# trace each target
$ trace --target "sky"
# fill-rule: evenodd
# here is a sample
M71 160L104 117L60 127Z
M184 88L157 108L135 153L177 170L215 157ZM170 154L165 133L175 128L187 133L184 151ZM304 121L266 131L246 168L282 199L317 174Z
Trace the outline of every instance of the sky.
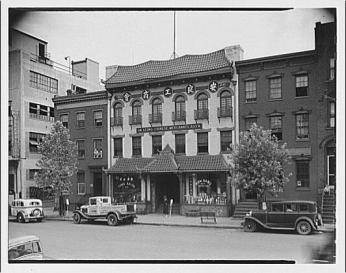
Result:
M82 60L87 57L99 63L100 67L100 78L105 79L105 67L111 65L132 65L152 60L167 60L172 56L174 45L174 11L132 11L34 11L28 12L13 22L13 27L48 42L48 51L51 55L52 60L62 64L68 65L64 57L69 56L74 61ZM214 10L200 11L176 11L176 53L180 56L188 54L206 54L231 45L240 45L244 51L244 59L254 58L314 49L314 28L316 22L327 22L334 21L333 15L326 9L297 9L282 11L220 11Z

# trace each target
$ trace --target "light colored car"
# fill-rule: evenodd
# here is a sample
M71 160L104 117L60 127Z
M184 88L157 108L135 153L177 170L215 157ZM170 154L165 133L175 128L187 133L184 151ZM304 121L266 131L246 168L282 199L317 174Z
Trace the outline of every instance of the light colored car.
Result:
M42 201L39 199L16 199L11 202L10 217L15 217L17 221L22 223L31 221L35 220L36 221L41 222L44 217L44 215L42 207Z
M11 239L9 240L8 255L8 259L9 261L20 260L43 260L43 253L41 245L40 240L37 236L31 235L27 236L25 236Z

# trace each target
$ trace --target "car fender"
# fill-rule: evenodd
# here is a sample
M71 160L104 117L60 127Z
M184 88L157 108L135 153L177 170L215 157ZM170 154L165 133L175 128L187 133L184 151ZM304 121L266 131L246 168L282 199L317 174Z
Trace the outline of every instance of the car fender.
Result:
M255 218L251 216L245 216L244 219L244 224L246 220L252 220L254 221L263 227L267 228L271 228L265 224L256 218Z
M115 214L117 216L118 220L122 220L121 214L117 211L115 210L113 211L111 211L107 213L106 217L107 219L110 214Z
M303 220L308 221L311 225L313 229L316 229L316 225L309 217L303 216L301 217L299 217L295 222L295 229L297 226L298 222Z
M82 211L78 210L74 210L73 213L74 215L76 213L80 215L83 220L83 218L86 219L90 219L92 218L88 216L83 213Z

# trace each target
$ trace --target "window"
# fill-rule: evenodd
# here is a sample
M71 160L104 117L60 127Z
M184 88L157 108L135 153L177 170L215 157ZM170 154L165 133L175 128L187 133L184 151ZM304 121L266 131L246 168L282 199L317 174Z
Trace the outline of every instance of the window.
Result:
M54 117L54 109L53 107L49 107L45 105L42 105L34 103L29 103L29 112L30 118L40 119L41 120L52 121Z
M230 130L228 131L221 131L220 134L221 147L221 151L230 151L232 143L232 131Z
M42 139L45 135L46 134L42 134L30 132L29 135L29 151L32 153L38 153L38 146Z
M296 97L308 96L308 75L298 75L300 76L296 76Z
M256 102L257 97L256 90L256 80L247 80L249 81L245 81L245 101L248 102Z
M327 165L328 181L328 185L333 186L335 186L336 178L336 159L335 154L333 155L328 155L327 158Z
M175 101L175 119L173 120L180 121L184 120L186 119L185 98L182 96L178 96Z
M30 72L30 86L44 91L56 94L58 93L58 82L56 79L31 71Z
M329 76L329 80L334 80L335 78L335 58L333 57L331 58L330 59L330 67Z
M68 128L68 114L64 114L60 116L60 119L62 123L65 128Z
M153 100L152 105L152 113L151 122L161 122L162 120L162 104L161 99L157 98Z
M39 114L43 116L48 116L48 107L43 105L40 105L40 110Z
M77 113L77 127L80 128L84 128L85 126L85 112L79 112L81 113Z
M77 183L78 187L77 192L78 195L82 195L86 194L86 190L85 177L85 173L83 172L78 172L77 175Z
M307 160L303 160L305 161L296 161L296 179L297 187L309 187L309 161Z
M102 141L102 139L93 139L93 158L96 159L103 158Z
M141 122L141 105L140 101L135 101L134 103L133 101L132 108L132 123L130 124L141 124L142 120Z
M220 96L220 104L219 117L231 117L232 115L232 100L231 93L227 91L223 91Z
M122 138L114 138L114 157L122 157L123 155L123 146L122 142L123 142Z
M97 126L102 126L102 111L94 111L94 125Z
M175 137L175 150L176 154L185 154L185 134L176 134Z
M206 94L202 93L197 98L197 114L196 119L207 119L208 117L208 98Z
M132 152L133 156L140 156L141 154L141 138L140 136L138 137L132 137Z
M35 114L35 116L38 112L38 104L33 103L29 103L29 113L31 114Z
M296 129L297 139L308 139L309 137L309 114L307 113L303 113L305 114L296 114Z
M122 111L122 105L120 103L116 103L114 106L113 111L114 109L114 123L113 121L112 125L117 126L121 125L123 124L122 120L123 122Z
M53 118L54 118L55 114L54 116L54 108L52 107L50 107L49 112L50 117Z
M197 133L197 152L200 153L208 153L208 132L202 133Z
M251 127L254 123L257 124L257 117L248 117L250 118L245 118L245 128L246 130L250 130Z
M275 78L269 79L270 91L269 99L280 99L282 98L281 83L281 78L279 77L277 78Z
M162 136L160 135L154 135L156 136L152 136L152 154L159 154L159 153L162 149Z
M30 180L34 180L35 174L39 172L39 169L29 169L29 175L28 179Z
M81 159L85 158L85 140L77 140L76 142L77 146L78 158Z
M282 116L274 116L269 118L270 120L270 127L272 135L277 136L275 137L279 140L282 140Z
M335 128L335 123L336 119L335 112L335 102L328 102L328 127L331 128Z

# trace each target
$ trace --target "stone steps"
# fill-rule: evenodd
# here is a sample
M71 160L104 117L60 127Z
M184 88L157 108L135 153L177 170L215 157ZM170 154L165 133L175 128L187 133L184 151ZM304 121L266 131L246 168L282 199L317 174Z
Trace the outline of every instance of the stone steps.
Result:
M234 213L232 217L235 218L243 218L246 214L247 213L252 210L258 209L258 203L255 201L241 201L236 205Z

